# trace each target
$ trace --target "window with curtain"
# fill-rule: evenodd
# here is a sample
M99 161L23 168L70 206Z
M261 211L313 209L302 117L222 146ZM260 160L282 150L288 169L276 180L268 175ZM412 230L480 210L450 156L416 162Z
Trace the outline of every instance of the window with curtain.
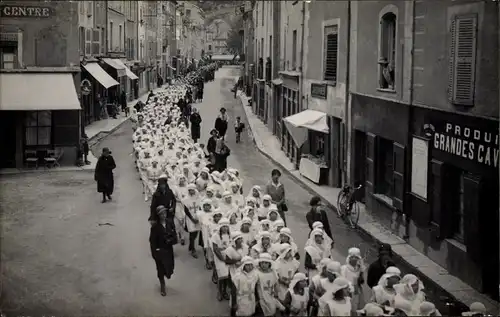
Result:
M30 146L51 145L52 118L52 111L34 111L32 112L27 112L25 119L25 146Z

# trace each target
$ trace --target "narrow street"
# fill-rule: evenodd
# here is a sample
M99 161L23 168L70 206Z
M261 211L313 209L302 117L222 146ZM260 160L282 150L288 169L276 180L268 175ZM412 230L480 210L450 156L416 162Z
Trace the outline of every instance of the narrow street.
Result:
M104 146L110 148L118 166L115 172L115 192L111 203L101 204L91 172L56 172L14 175L2 178L3 200L1 204L2 214L2 305L4 312L13 314L92 315L227 315L228 303L215 300L215 288L201 256L197 261L189 255L186 246L175 246L176 266L173 278L167 282L167 297L160 297L154 262L151 258L148 241L149 225L147 221L149 203L144 202L141 184L135 169L131 143L132 127L128 122L92 150L96 156ZM224 68L216 72L216 81L205 84L205 102L196 105L202 117L202 143L206 141L221 106L227 108L231 126L238 115L247 122L241 104L231 91L238 69ZM231 153L229 165L240 170L244 180L244 196L253 184L265 185L275 165L256 149L248 133L243 133L241 144L236 144L232 127L227 138ZM305 218L311 194L284 173L281 181L285 185L289 210L287 220L297 244L302 252L309 230ZM347 249L354 246L361 249L367 265L375 259L376 253L373 245L365 241L330 212L330 219L337 252L333 255L337 261L344 263Z

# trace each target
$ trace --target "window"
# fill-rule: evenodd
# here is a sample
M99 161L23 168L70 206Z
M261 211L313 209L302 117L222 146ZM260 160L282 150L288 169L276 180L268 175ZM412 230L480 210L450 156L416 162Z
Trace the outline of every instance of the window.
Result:
M391 12L384 14L380 23L381 41L380 45L379 68L380 75L379 86L381 89L394 90L395 88L394 78L395 70L396 48L396 33L397 19L395 14Z
M292 36L292 66L293 70L296 70L297 64L296 66L297 60L297 30L294 30Z
M50 145L51 143L52 119L52 115L51 111L35 111L31 112L27 112L25 119L25 146Z
M113 23L114 22L110 21L109 34L109 40L108 47L110 51L113 51L114 49L113 44L114 46L113 35Z
M95 55L99 55L100 53L100 29L95 29L93 30L92 47L92 54Z
M79 51L81 56L83 56L85 53L85 28L83 27L79 27Z
M119 51L123 51L123 32L122 27L123 29L122 25L119 25L119 41L118 43L119 47Z
M261 38L260 43L260 57L263 58L264 56L264 40L265 39Z
M208 50L211 51L212 51L212 45L208 45Z
M11 46L0 47L0 63L1 61L0 69L15 69L17 64L16 62L17 56L17 47Z
M87 8L86 12L87 16L92 16L93 14L93 10L94 2L92 1L85 1L86 3Z
M266 2L262 1L264 2L261 2L261 25L264 26L264 7Z
M393 142L389 140L382 138L378 138L378 155L376 160L377 168L377 174L375 188L376 193L387 197L392 199L393 195L393 174L394 170L393 161L393 155L394 151L393 146Z
M338 25L324 27L324 49L323 72L324 72L323 76L324 80L332 81L336 83L337 77L338 51Z
M464 242L464 221L465 199L465 172L461 171L459 176L458 195L458 206L456 214L456 218L454 234L453 238L462 243Z
M105 33L106 35L105 30L104 28L101 28L100 33L101 37L100 42L100 48L101 50L100 54L103 55L105 54Z
M190 9L186 9L185 15L187 15L185 16L189 18L191 15L191 10Z
M208 41L212 41L213 40L213 36L212 33L208 33L207 37L208 35Z
M85 55L91 55L92 53L92 30L90 29L86 29L85 40Z
M477 15L469 15L467 16L459 16L455 17L451 24L450 31L450 35L451 39L449 53L449 85L448 89L449 101L453 104L465 106L474 106L474 100L476 57L477 31Z

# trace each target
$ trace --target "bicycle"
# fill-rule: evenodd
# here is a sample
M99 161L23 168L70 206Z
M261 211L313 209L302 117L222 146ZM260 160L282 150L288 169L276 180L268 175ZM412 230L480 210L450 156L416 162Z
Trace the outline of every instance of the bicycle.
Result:
M362 187L362 184L355 188L347 184L346 184L338 194L337 203L337 210L338 216L350 225L353 230L357 226L359 219L360 212L359 207L356 200L355 195Z

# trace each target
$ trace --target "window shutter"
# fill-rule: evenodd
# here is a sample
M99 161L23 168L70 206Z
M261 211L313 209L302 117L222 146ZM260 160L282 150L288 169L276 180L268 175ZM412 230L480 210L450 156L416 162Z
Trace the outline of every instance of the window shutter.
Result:
M85 38L86 34L85 33L85 28L83 27L79 27L79 47L80 55L84 55L85 53L85 42L86 44Z
M447 183L449 184L451 175L449 175L448 170L443 162L433 159L431 162L431 178L430 199L431 215L425 214L425 210L419 211L417 213L421 213L420 217L414 217L420 226L427 226L431 220L439 229L439 239L445 239L451 237L453 233L453 223L449 220L452 219L455 206L451 203L450 193L454 192Z
M477 31L477 15L470 15L457 17L452 21L450 29L451 41L450 40L449 73L449 94L450 102L457 105L468 106L474 106L475 77L476 57Z
M92 51L92 30L90 29L86 29L85 40L85 55L91 55Z
M375 167L376 145L376 135L371 133L367 133L366 142L366 174L365 189L365 193L366 197L370 197L373 192L374 185L375 181ZM369 203L370 199L366 202ZM372 206L367 206L370 207Z
M335 27L329 30L325 30L325 32L329 32L326 35L325 45L324 78L326 80L336 81L337 77L337 70L338 48L338 29L339 28Z
M477 263L481 262L482 247L481 240L481 228L479 219L480 215L480 191L481 185L479 177L469 174L465 174L464 177L464 231L464 241L467 248L467 253L471 259Z
M405 147L398 143L394 142L393 145L393 205L397 210L403 211L405 191L404 177L405 173Z

